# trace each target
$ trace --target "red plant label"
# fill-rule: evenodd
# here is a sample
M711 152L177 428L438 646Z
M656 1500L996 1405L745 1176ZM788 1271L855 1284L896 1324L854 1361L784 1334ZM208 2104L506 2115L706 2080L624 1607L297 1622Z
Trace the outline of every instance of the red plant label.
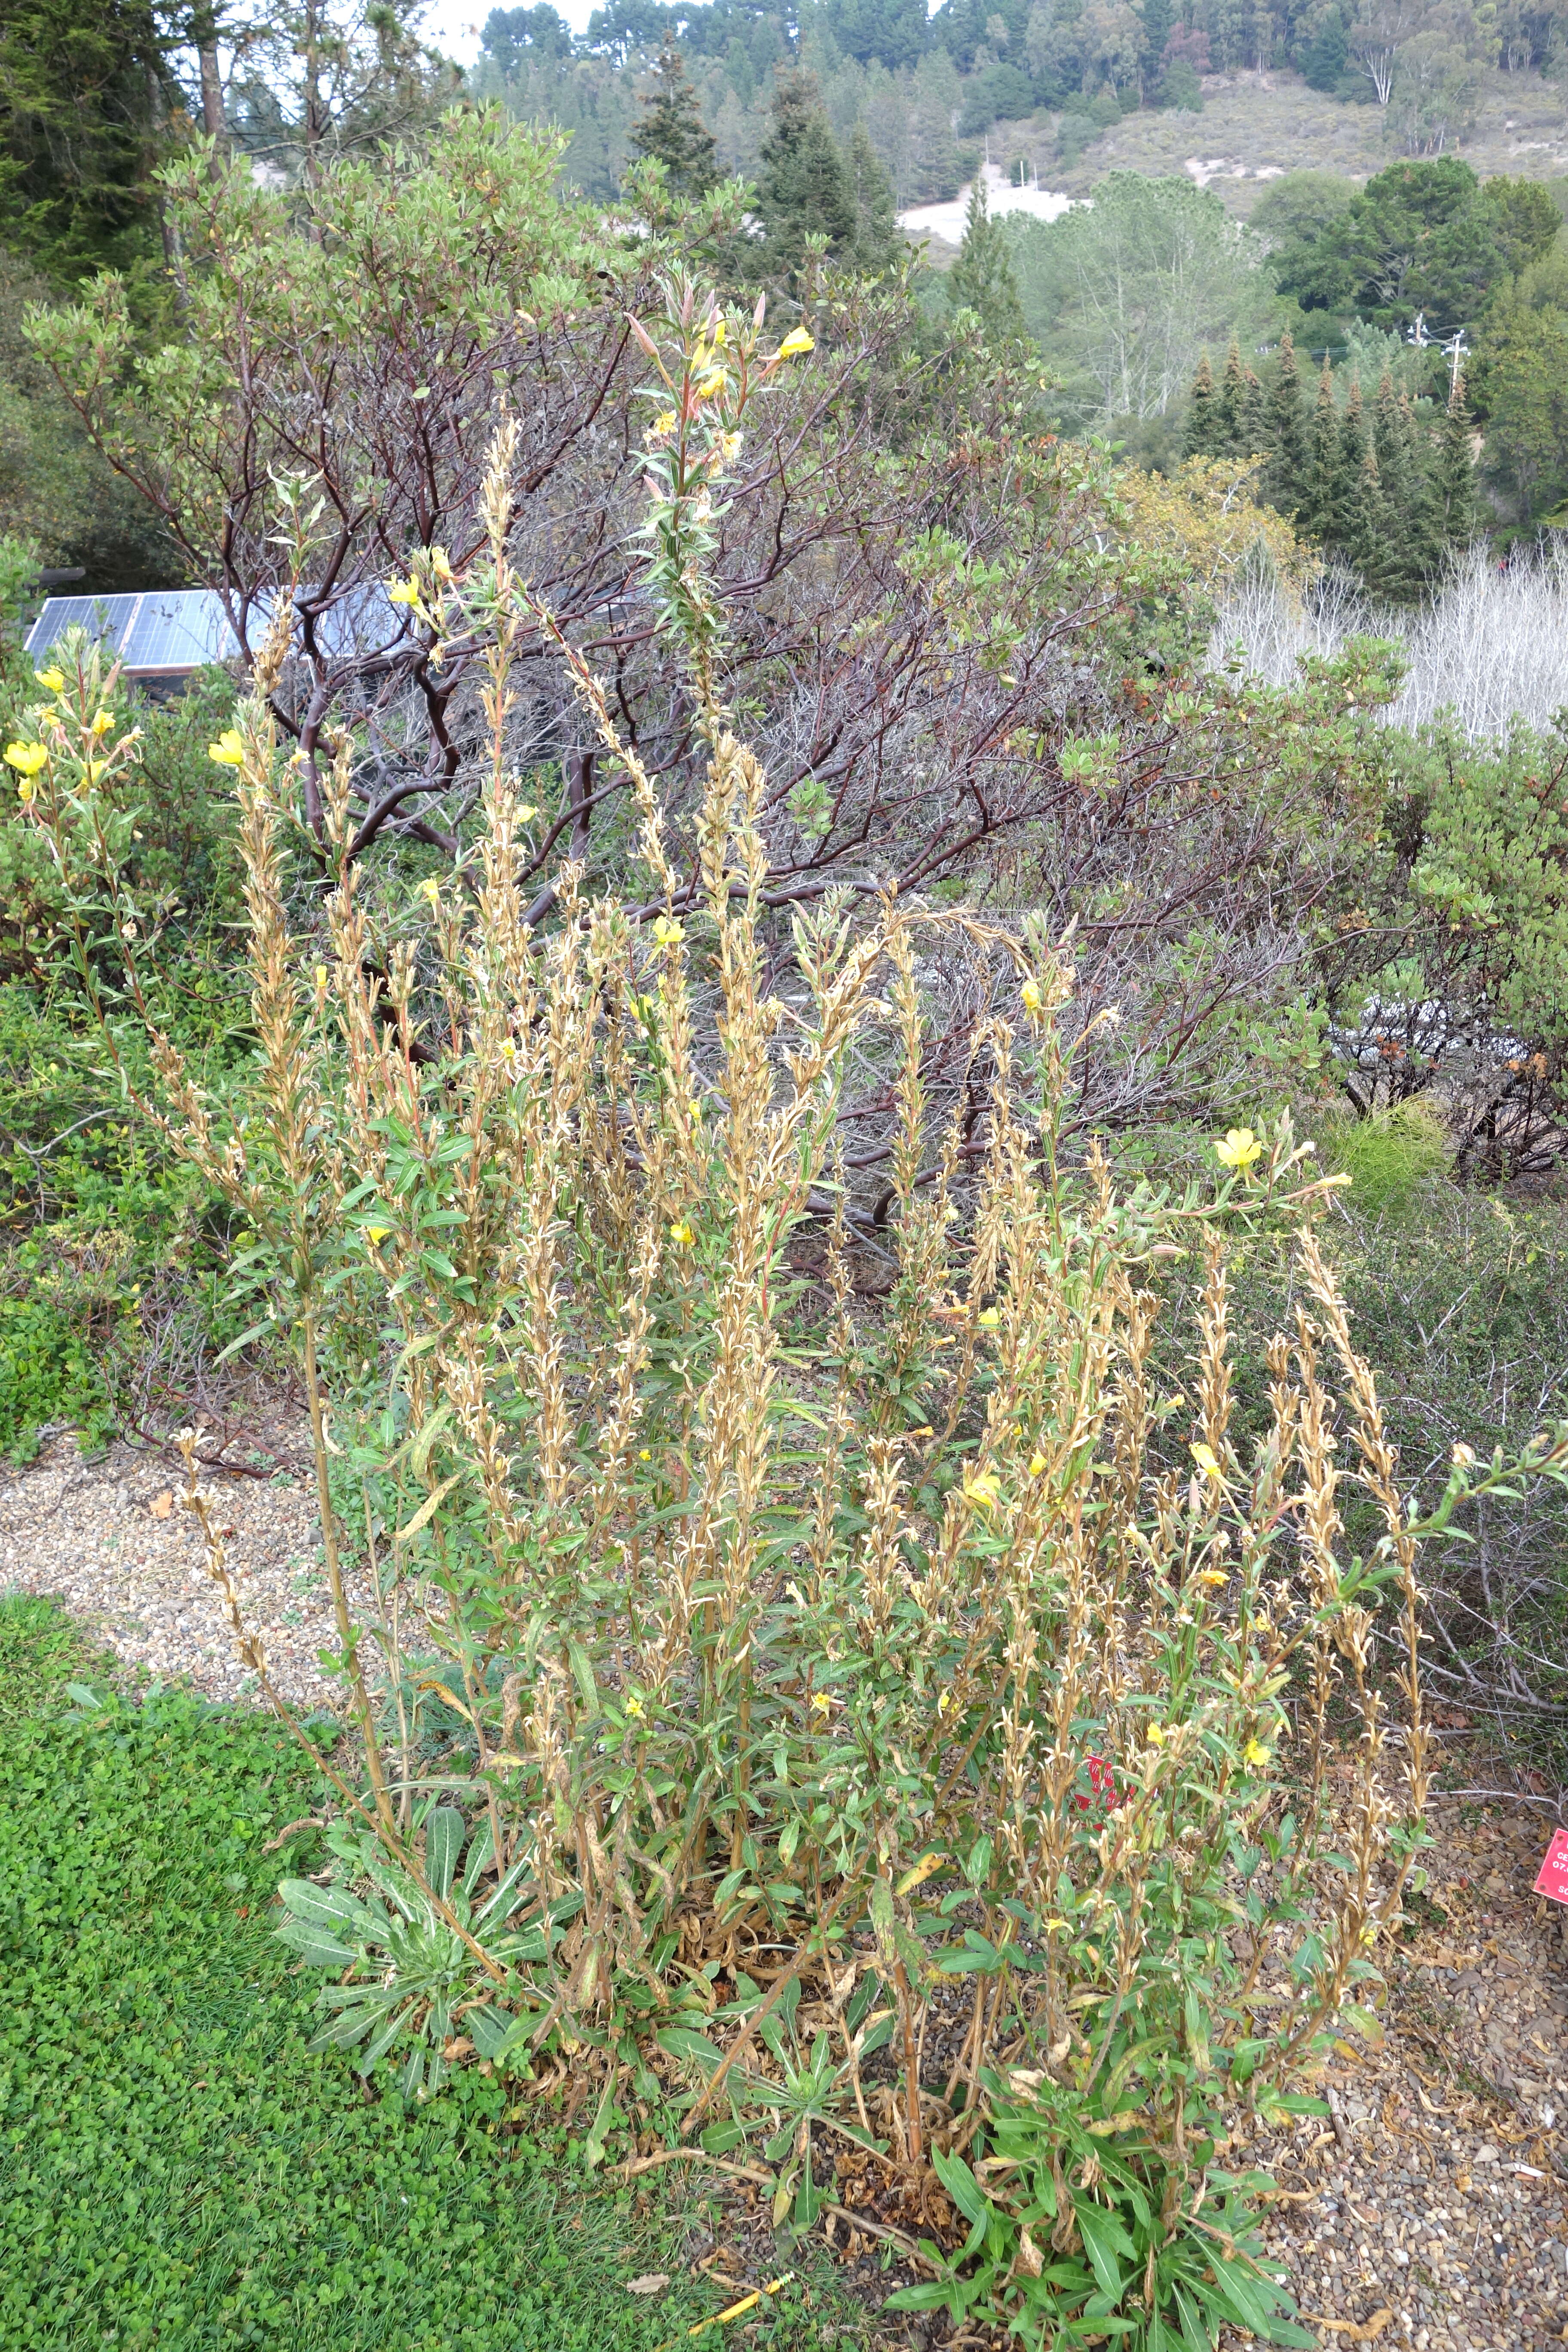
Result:
M1568 1832L1559 1828L1553 1834L1534 1885L1534 1891L1560 1903L1568 1904Z

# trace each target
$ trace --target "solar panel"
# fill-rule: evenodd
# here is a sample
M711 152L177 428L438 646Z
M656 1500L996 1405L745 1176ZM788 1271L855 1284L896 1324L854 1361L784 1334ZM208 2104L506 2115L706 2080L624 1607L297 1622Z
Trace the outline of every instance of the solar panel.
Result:
M218 597L207 591L186 590L145 593L137 602L136 611L120 643L120 656L132 675L185 673L198 667L232 658L239 647Z
M69 628L79 627L102 639L109 649L117 652L121 636L140 599L134 594L102 597L47 598L26 641L26 651L37 660Z
M132 677L178 678L206 664L233 660L240 650L221 598L211 591L189 590L146 591L138 594L47 599L27 637L25 650L37 661L70 628L79 627L100 639L108 654L121 660ZM346 590L316 619L316 643L321 653L331 665L353 665L389 648L405 630L405 619L393 609L384 584L369 582ZM264 636L272 596L262 591L252 604L247 632L253 651Z

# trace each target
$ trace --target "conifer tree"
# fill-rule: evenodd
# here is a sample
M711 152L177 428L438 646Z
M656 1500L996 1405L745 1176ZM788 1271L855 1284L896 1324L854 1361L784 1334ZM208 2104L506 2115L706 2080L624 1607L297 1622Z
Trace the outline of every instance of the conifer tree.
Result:
M1359 378L1352 378L1349 397L1340 425L1331 494L1331 521L1324 537L1352 561L1352 547L1359 527L1354 519L1362 513L1365 497L1363 471L1368 447Z
M859 268L872 275L892 267L900 246L896 219L896 200L891 180L871 142L864 122L857 120L845 165L856 210L855 258Z
M971 189L964 236L947 280L948 299L954 309L967 309L978 314L988 340L995 342L1021 336L1026 331L1002 226L989 215L983 180L977 173Z
M1298 520L1304 533L1321 543L1332 541L1334 527L1334 495L1341 454L1340 423L1333 393L1331 369L1325 359L1313 416Z
M800 266L808 236L826 236L828 254L840 258L854 247L858 224L853 190L811 74L796 69L779 77L773 100L771 126L761 151L758 197L769 258L775 266L792 271Z
M1266 454L1268 448L1267 400L1261 382L1254 370L1249 366L1245 370L1241 454L1255 457Z
M1232 336L1215 402L1216 425L1216 455L1234 456L1246 454L1246 383L1237 340Z
M1388 520L1374 448L1363 439L1362 460L1354 475L1342 487L1339 550L1370 589L1382 590L1389 547Z
M1281 335L1277 374L1267 396L1267 443L1271 454L1264 479L1264 495L1279 512L1290 517L1299 511L1307 494L1309 448L1299 369L1292 339L1288 330Z
M1473 425L1466 401L1464 378L1458 375L1437 440L1434 478L1434 499L1436 526L1449 552L1462 551L1475 535L1477 524L1476 475L1472 445Z
M1400 603L1412 603L1421 597L1440 552L1433 528L1429 483L1421 463L1415 424L1406 397L1395 393L1390 371L1384 371L1373 413L1372 440L1377 461L1383 508L1383 542L1367 583L1380 593Z
M641 99L641 110L630 134L630 144L639 155L664 163L672 192L694 199L705 194L721 178L714 139L703 122L697 95L686 74L681 51L667 37L654 68L653 86Z
M1217 402L1208 352L1202 352L1190 394L1182 445L1183 457L1215 456L1220 453Z

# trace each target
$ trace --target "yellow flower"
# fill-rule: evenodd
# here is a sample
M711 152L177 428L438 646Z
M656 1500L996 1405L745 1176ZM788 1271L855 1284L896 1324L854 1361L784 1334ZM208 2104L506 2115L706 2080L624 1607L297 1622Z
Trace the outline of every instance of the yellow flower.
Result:
M1165 1727L1157 1722L1152 1722L1145 1727L1145 1736L1148 1742L1157 1747L1162 1746L1166 1738Z
M516 1048L514 1040L509 1036L501 1041L500 1050L503 1058L511 1059L515 1057Z
M661 440L668 437L678 428L679 415L675 409L668 409L655 417L647 436L650 440Z
M1198 1581L1205 1586L1217 1587L1225 1585L1228 1580L1226 1572L1211 1569L1199 1571Z
M531 823L539 814L537 806L531 803L521 804L516 812L519 822L525 824Z
M40 741L18 741L9 743L5 751L5 760L25 777L36 775L47 763L49 756L47 749Z
M23 778L18 781L17 790L18 797L24 805L30 804L36 795L36 787L30 779Z
M716 349L723 349L727 341L727 320L721 316L716 321L712 330L712 341Z
M230 729L224 731L216 742L209 744L209 758L216 763L238 768L244 763L244 746L238 730Z
M432 877L426 879L419 887L422 895L426 897L432 908L438 908L440 902L440 890L438 879Z
M314 971L314 984L318 994L324 994L327 989L329 977L327 967L322 963L318 963Z
M112 713L107 709L101 708L95 714L91 722L91 731L94 736L100 736L110 730L114 723Z
M813 1696L812 1704L813 1709L820 1715L825 1717L830 1713L832 1703L830 1696L821 1691Z
M35 672L36 681L52 694L59 694L65 690L66 681L64 675L57 667L52 666L47 669Z
M721 366L711 368L696 383L695 389L699 399L711 398L724 387L727 382L727 372Z
M85 763L89 782L95 782L105 772L110 762L104 760L90 760Z
M1222 1467L1212 1448L1201 1442L1191 1444L1189 1450L1195 1464L1207 1475L1217 1480L1223 1477Z
M1264 1146L1249 1128L1230 1129L1224 1139L1215 1144L1216 1156L1224 1166L1240 1171L1247 1170L1263 1156Z
M783 340L776 356L782 360L809 353L815 347L814 339L804 327L797 326Z
M1001 1320L999 1311L994 1307L988 1307L980 1313L977 1319L980 1327L988 1329L993 1329L998 1327Z
M1039 1476L1047 1466L1047 1458L1042 1453L1037 1451L1031 1457L1028 1465L1028 1472L1031 1476Z
M1042 992L1037 982L1030 978L1024 982L1021 992L1022 1002L1026 1009L1032 1013L1039 1010L1043 1002Z
M638 1459L644 1462L651 1461L651 1454L650 1449L645 1448L639 1451Z
M967 1498L983 1508L989 1509L994 1507L1001 1498L1000 1484L995 1475L987 1471L971 1472L966 1466L963 1476L963 1490Z
M382 1225L368 1225L364 1229L368 1239L373 1245L377 1246L388 1236L391 1229Z
M419 602L419 590L416 579L411 576L407 581L388 583L387 591L389 599L393 604L413 607Z
M695 1238L692 1227L684 1219L669 1226L669 1238L679 1246L684 1247L691 1245Z
M1271 1759L1271 1751L1258 1740L1255 1738L1248 1742L1244 1751L1244 1760L1251 1769L1260 1769L1268 1765Z
M684 939L683 926L678 921L662 915L654 922L652 934L656 943L663 947L677 945Z
M636 1719L641 1719L645 1713L644 1705L641 1699L635 1695L628 1697L625 1703L626 1712L627 1716Z

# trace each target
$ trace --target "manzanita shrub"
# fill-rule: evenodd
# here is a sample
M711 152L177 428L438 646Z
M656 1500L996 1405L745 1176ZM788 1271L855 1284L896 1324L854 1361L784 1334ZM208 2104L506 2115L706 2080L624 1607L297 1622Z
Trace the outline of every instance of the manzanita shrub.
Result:
M647 903L587 893L570 869L547 922L526 921L519 846L536 817L504 758L512 646L550 615L508 562L510 427L500 425L487 497L489 545L459 576L437 550L398 588L435 645L463 632L487 649L482 839L462 876L373 907L353 856L346 746L326 813L333 864L320 924L289 924L289 861L305 835L268 705L287 643L276 636L220 761L236 767L258 1051L245 1087L215 1098L156 1038L166 1129L247 1222L242 1276L297 1349L314 1431L325 1556L365 1780L343 1775L333 1884L285 1883L283 1936L328 1974L322 2039L427 2095L454 2063L484 2063L582 2114L587 2159L635 2135L634 2163L747 2151L782 2223L858 2208L873 2229L925 2228L929 2282L900 2300L1013 2323L1026 2344L1071 2334L1201 2347L1225 2320L1300 2343L1247 2231L1249 2181L1215 2169L1237 2120L1289 2113L1329 2035L1369 2025L1378 1958L1423 1840L1418 1538L1310 1212L1320 1194L1288 1132L1226 1137L1212 1196L1118 1187L1093 1150L1068 1166L1060 1148L1072 966L1039 932L871 895L769 918L761 771L719 700L721 654L701 557L744 409L788 354L689 299L677 310L647 453L654 576L684 645L708 758L697 891L680 885L656 790L581 658L562 642L589 724L636 789ZM39 718L30 795L59 858L81 986L101 991L100 942L132 931L111 856L92 856L93 719L67 680ZM1299 1226L1299 1307L1269 1350L1270 1423L1245 1460L1235 1444L1222 1228L1236 1218ZM897 1129L884 1214L860 1214L839 1111L850 1056L882 1072ZM973 1008L967 1082L940 1119L927 1099L928 986L942 961L963 962ZM1152 1384L1157 1262L1184 1252L1205 1269L1185 1396ZM274 1693L193 1476L245 1660ZM1377 1541L1352 1557L1341 1517L1347 1488L1376 1510ZM1458 1464L1438 1516L1510 1473ZM1381 1623L1399 1660L1387 1699L1374 1664ZM867 1245L883 1272L874 1304L855 1288ZM351 1551L373 1600L350 1609Z

